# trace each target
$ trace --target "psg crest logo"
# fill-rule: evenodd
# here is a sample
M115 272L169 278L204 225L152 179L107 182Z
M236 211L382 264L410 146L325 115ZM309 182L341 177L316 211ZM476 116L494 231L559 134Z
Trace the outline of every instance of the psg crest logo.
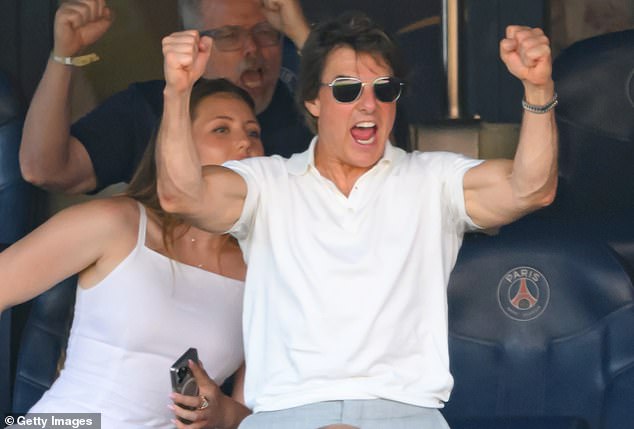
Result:
M544 275L537 270L531 267L521 266L509 270L500 280L498 286L498 301L501 309L507 316L515 320L522 321L527 321L532 320L540 316L544 311L548 305L550 297L550 290L548 282Z

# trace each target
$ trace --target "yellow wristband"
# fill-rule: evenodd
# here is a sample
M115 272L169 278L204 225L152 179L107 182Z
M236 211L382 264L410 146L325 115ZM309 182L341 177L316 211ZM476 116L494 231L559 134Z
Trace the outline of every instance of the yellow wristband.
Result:
M100 59L98 55L94 53L73 57L66 57L58 56L51 52L51 59L56 62L61 64L74 66L78 67L82 67L97 61Z

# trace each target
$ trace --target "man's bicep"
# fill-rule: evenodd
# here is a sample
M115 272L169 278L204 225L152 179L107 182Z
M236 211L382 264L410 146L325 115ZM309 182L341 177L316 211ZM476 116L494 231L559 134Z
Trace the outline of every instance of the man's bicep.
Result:
M203 167L203 177L205 184L204 198L199 209L199 213L196 217L197 223L209 230L216 232L224 232L229 230L241 217L247 195L248 188L246 180L238 173L226 167L214 165Z
M64 166L59 172L51 186L47 186L50 190L59 191L70 194L80 194L90 192L96 188L97 182L95 171L93 167L92 161L85 147L76 137L69 136L68 157Z
M466 212L475 224L485 228L500 226L513 220L517 216L513 196L510 179L512 171L512 160L495 159L486 161L468 170L465 174L463 181Z

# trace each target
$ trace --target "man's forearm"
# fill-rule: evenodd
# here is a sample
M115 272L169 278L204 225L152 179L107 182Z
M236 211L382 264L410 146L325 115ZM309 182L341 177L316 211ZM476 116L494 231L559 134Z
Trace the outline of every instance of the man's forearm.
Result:
M191 136L191 125L189 117L189 92L173 94L166 88L163 115L157 138L157 151L158 191L161 203L164 209L171 212L182 213L187 210L189 204L200 199L203 186L201 167L198 155Z
M538 207L550 203L555 195L557 183L557 174L558 136L555 119L554 110L544 113L537 113L526 110L523 117L520 133L519 143L514 161L512 183L515 193L519 199L524 201L530 206L534 205ZM528 104L540 106L546 105L554 98L554 85L549 86L526 90L525 99Z

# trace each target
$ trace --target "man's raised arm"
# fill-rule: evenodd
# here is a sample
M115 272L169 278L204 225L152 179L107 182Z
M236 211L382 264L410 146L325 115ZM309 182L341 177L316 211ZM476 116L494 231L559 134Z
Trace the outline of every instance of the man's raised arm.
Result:
M69 62L101 37L111 25L111 12L103 0L79 0L62 3L55 16L54 33L54 48L43 76L35 93L26 116L20 151L20 163L22 174L27 181L44 188L72 193L80 193L92 190L96 187L96 175L88 153L80 141L70 135L70 123L71 119L70 96L74 64L63 64Z
M500 226L510 222L532 211L550 204L554 200L557 186L557 166L558 138L553 108L556 104L556 99L552 74L551 52L548 39L541 29L516 26L509 26L506 31L506 38L500 42L500 54L509 71L521 81L524 87L524 114L520 131L519 142L514 160L489 160L466 172L464 180L465 200L467 212L475 223L485 228Z
M157 138L157 155L158 193L161 205L164 210L184 217L188 223L211 232L222 233L228 230L239 218L247 191L246 184L240 175L222 166L206 166L202 169L192 135L189 105L192 87L204 71L211 51L212 39L208 37L200 37L197 31L191 30L172 34L163 39L164 69L166 84L164 92L164 110Z
M303 13L299 0L261 0L263 11L268 21L279 31L285 34L294 44L297 50L301 50L310 32L310 28Z

